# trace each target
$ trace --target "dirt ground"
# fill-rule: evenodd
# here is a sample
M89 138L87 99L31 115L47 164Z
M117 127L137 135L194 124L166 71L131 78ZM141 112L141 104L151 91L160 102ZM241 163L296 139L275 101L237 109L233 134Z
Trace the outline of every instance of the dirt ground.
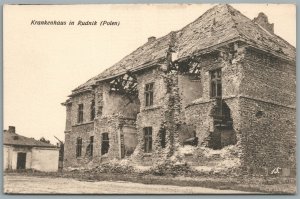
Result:
M28 176L8 175L4 175L4 193L9 194L248 194L251 192L247 192L232 190L223 190L199 187L172 186L170 185L153 185L120 181L96 181L98 182L81 181L69 178L58 178L42 177Z

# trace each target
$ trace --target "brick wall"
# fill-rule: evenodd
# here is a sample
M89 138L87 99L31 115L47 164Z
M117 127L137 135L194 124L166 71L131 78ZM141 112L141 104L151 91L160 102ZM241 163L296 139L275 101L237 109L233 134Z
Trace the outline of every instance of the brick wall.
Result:
M287 106L291 106L295 107L296 101L296 81L295 64L287 63L271 57L261 53L256 52L252 50L248 50L244 61L243 62L242 67L243 77L241 82L240 95L255 99L259 99L267 102L271 102Z
M246 57L242 65L243 77L240 88L240 119L241 123L240 126L242 134L242 144L244 148L243 167L250 173L269 174L274 169L279 167L285 170L294 171L296 164L295 160L296 134L296 111L295 107L296 101L296 88L295 65L292 63L286 62L262 53L248 50Z
M71 115L70 113L71 119L71 124L72 126L78 124L78 106L79 104L83 104L83 123L91 122L91 107L92 101L94 98L94 93L90 92L86 92L72 97L72 102Z
M295 169L296 165L295 155L296 149L296 114L295 109L293 109L278 105L255 100L247 98L241 98L241 121L242 143L244 150L243 166L251 172L270 172L277 167L291 169Z
M92 161L95 162L97 161L100 162L99 152L100 150L99 149L100 135L95 133L94 130L94 123L90 123L88 124L84 124L72 127L74 131L68 132L65 133L64 164L64 168L71 167L85 167L89 166L88 163ZM81 155L80 157L76 157L76 146L77 138L82 138L82 150ZM90 143L90 136L94 136L93 158L92 156L92 158L88 155L87 150L87 148Z

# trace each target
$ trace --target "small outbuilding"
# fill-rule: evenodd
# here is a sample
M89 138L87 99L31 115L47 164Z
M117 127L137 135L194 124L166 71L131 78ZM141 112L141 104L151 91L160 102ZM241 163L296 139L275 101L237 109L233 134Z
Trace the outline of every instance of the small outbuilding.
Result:
M59 154L59 148L56 146L36 140L33 138L28 138L15 133L15 126L9 126L9 130L4 130L3 143L3 156L4 170L34 169L36 170L49 172L58 170Z

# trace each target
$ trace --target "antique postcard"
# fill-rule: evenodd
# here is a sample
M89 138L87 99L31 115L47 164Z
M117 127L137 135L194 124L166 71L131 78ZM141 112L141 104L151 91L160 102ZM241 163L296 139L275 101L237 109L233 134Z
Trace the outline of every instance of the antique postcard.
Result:
M3 13L4 89L3 169L4 194L296 194L296 5L290 4L103 4L83 5L4 5Z

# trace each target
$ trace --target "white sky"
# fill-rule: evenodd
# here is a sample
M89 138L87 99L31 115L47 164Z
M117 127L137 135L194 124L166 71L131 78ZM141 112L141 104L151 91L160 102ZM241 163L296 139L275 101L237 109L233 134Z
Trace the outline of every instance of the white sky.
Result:
M51 144L56 142L54 135L64 141L65 113L65 107L59 105L64 101L74 88L106 69L137 48L145 43L150 36L162 37L172 31L180 29L197 18L214 4L175 4L165 5L99 5L23 6L4 6L4 40L4 130L10 125L15 126L18 134L38 139L42 136L51 140ZM269 22L275 24L275 33L283 38L293 45L296 46L296 6L279 4L230 4L252 20L261 10L268 16ZM39 20L51 20L74 21L83 20L97 21L106 20L120 21L120 26L116 27L90 26L81 27L77 26L30 26L32 19Z

